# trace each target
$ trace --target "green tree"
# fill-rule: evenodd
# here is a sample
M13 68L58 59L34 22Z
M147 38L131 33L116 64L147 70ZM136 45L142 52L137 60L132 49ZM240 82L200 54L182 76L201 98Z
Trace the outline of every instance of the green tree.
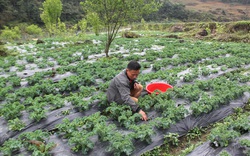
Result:
M63 8L61 16L61 20L64 21L75 23L83 18L84 18L84 13L82 9L81 5L79 5L81 1L84 1L82 0L62 0L63 6Z
M85 19L81 19L83 20L78 21L77 25L80 29L81 31L80 36L83 37L84 37L85 31L86 33L87 25L87 20Z
M142 18L142 15L149 14L153 12L158 10L158 6L157 0L85 0L85 2L83 2L79 3L83 6L84 11L88 14L96 14L99 18L107 32L107 36L105 50L106 57L109 57L108 53L111 44L115 38L117 34L119 29L123 26L128 23Z
M21 37L21 32L19 28L20 27L15 26L15 27L10 28L6 26L4 26L4 30L2 30L2 32L0 36L0 39L11 41L13 40L20 39Z
M62 10L62 4L61 0L45 0L43 4L43 8L40 9L43 11L41 15L40 16L42 20L45 24L46 28L48 29L49 33L53 33L54 28L60 19L61 14Z
M38 25L32 24L33 25L28 25L30 26L26 27L26 32L31 35L41 35L42 34L42 30Z
M95 13L89 13L87 16L87 20L90 24L91 25L94 32L98 37L99 33L99 32L101 28L101 24L102 25L100 20L97 14Z

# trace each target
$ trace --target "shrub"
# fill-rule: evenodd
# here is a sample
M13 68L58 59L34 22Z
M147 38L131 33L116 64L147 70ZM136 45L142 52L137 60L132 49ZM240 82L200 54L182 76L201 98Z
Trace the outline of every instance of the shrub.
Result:
M4 30L2 30L2 32L0 36L1 39L10 40L20 39L21 37L21 33L19 27L16 26L12 28L10 28L6 26L4 26Z
M11 55L16 55L19 53L14 50L11 50L7 49L4 45L0 45L0 56L4 56L5 57Z
M240 31L243 31L247 33L250 31L250 22L248 21L241 21L234 23L230 26L229 27L229 32L232 33Z
M0 45L0 56L7 56L8 55L7 48L4 47L4 45Z
M82 32L83 34L86 30L87 26L87 21L84 19L83 19L78 22L78 26Z
M26 32L31 35L41 35L42 33L42 29L36 25L33 24L31 25L26 28Z
M25 32L27 27L29 26L29 24L22 22L23 23L18 23L14 26L17 26L20 30L21 32Z
M148 29L148 25L142 17L141 22L142 29L148 31L149 27Z
M97 35L98 37L101 27L101 21L97 14L95 13L89 13L87 16L87 20L90 24L91 25L93 30L96 36Z
M67 31L66 28L66 24L65 23L60 21L60 19L58 19L58 28L60 32L66 32Z
M69 30L71 33L76 33L77 31L78 25L76 24L72 26Z

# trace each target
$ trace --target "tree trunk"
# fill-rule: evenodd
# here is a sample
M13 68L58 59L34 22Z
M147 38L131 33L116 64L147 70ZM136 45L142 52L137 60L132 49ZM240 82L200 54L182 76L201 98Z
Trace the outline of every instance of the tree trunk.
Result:
M106 44L105 51L106 57L109 57L109 53L108 55L109 52L109 49L111 44L111 40L108 39Z

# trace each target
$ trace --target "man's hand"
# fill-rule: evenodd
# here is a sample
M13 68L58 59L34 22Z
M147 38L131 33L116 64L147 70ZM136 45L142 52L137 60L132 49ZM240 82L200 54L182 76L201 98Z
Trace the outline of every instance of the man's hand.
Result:
M139 89L139 84L138 83L134 83L134 89L137 90Z
M145 112L141 110L140 109L139 114L143 115L142 116L142 120L147 121L147 116Z

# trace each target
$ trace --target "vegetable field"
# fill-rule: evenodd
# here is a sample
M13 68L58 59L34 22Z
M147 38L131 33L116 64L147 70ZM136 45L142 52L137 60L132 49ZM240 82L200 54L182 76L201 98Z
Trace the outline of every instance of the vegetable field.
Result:
M239 107L243 107L248 101L250 97L250 45L242 43L229 43L200 41L188 39L181 39L165 38L159 31L150 36L142 33L140 38L129 39L118 36L114 42L109 53L110 57L106 59L104 51L105 36L88 36L88 42L58 39L45 39L45 43L39 44L32 42L21 45L8 45L8 48L19 52L18 56L9 56L0 59L0 151L0 155L37 155L41 156L54 155L140 155L164 143L176 144L179 137L187 134L189 130L199 127L203 127L221 120L234 112ZM166 82L172 85L173 89L158 95L153 94L140 97L139 102L140 107L148 114L149 121L141 121L139 113L133 114L127 105L107 104L105 93L112 78L126 67L127 63L132 60L138 60L142 67L138 80L145 88L148 83L157 81ZM220 147L226 147L236 138L249 133L249 116L240 116L236 124L227 124L211 132L210 141L218 143ZM243 138L242 145L249 151L249 140ZM224 135L231 139L219 137ZM229 118L228 123L235 120ZM166 138L171 141L166 142Z

